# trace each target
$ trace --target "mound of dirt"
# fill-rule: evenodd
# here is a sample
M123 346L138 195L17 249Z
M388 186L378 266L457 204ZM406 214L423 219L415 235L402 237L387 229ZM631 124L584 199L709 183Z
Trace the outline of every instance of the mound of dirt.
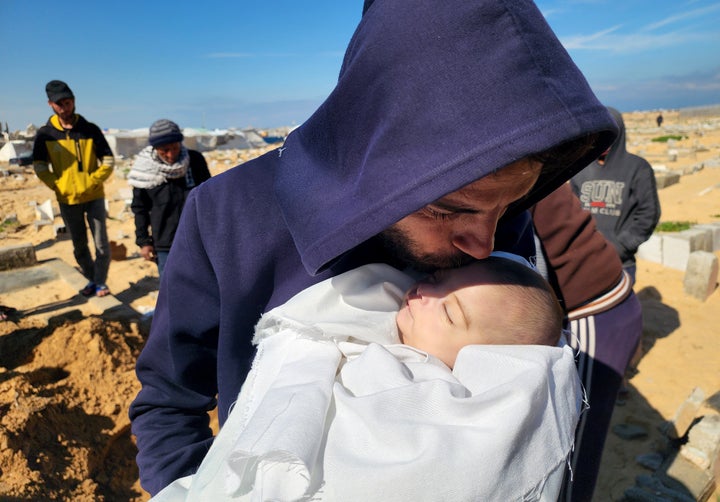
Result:
M137 483L138 473L135 461L136 448L131 438L127 407L140 388L134 373L135 361L144 341L138 323L104 320L98 317L56 320L46 324L20 318L17 324L9 322L0 323L0 497L4 500L63 500L86 501L111 500L147 500L146 495Z
M0 304L16 309L10 320L0 322L0 500L145 501L151 497L140 487L135 459L137 451L130 433L128 410L140 387L133 368L149 329L143 315L154 309L159 286L157 266L139 257L134 240L134 221L123 192L130 188L122 175L130 165L128 159L117 163L115 173L105 185L108 208L108 234L117 252L113 257L107 283L115 299L136 313L137 320L120 320L101 311L62 279L49 280L18 289L0 286ZM58 259L77 269L70 239L64 234L53 235L53 224L38 225L36 207L47 200L56 205L51 191L36 178L31 167L20 168L7 166L7 175L0 175L0 247L32 243L40 265ZM216 175L232 166L262 154L276 146L257 149L205 153L212 174ZM216 415L211 413L211 426L217 429ZM54 225L63 221L56 212Z

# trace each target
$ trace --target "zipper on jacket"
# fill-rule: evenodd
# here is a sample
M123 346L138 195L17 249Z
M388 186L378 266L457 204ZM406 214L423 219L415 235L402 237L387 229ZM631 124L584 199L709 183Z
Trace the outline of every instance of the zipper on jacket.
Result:
M72 140L75 144L77 164L79 173L83 171L83 164L80 145L79 140L75 139L76 140ZM65 129L66 136L66 140L70 141L71 139L70 134L70 130Z
M76 149L76 155L77 159L78 171L81 172L83 171L83 167L82 154L79 142L79 140L74 140L75 145Z

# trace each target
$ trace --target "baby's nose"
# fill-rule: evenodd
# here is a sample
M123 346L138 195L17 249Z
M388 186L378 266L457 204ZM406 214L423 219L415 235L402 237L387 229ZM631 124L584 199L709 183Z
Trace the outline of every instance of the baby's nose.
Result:
M413 300L418 299L421 297L418 290L418 285L417 285L407 292L407 300Z
M415 291L416 295L416 299L417 299L424 303L429 301L433 295L434 285L431 283L423 282L419 283Z

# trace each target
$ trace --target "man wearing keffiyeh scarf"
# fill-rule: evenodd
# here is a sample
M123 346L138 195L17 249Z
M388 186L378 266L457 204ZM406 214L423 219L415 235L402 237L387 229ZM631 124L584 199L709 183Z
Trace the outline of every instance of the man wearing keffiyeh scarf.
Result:
M187 176L189 163L189 157L188 150L183 146L181 146L178 158L174 163L168 163L162 159L156 150L153 146L148 146L139 152L128 175L128 182L132 187L145 189L154 188L164 183L170 179L175 179Z
M128 176L128 182L133 188L133 199L131 207L135 217L136 244L140 247L140 254L147 260L156 261L161 276L175 234L187 194L193 188L211 177L205 160L200 152L189 150L182 144L183 136L177 124L164 118L153 123L150 129L149 139L150 145L144 148L137 156Z

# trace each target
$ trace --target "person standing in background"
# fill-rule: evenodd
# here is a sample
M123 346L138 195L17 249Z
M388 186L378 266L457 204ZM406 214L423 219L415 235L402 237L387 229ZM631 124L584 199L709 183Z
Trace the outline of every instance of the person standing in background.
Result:
M139 152L128 175L128 182L133 188L133 197L131 207L135 217L136 244L140 247L140 254L146 260L157 261L159 275L161 276L175 235L186 198L190 190L211 177L205 158L200 152L187 149L182 143L184 137L178 125L168 119L159 119L152 124L149 131L149 145Z
M630 276L623 268L615 249L597 229L595 220L589 212L582 209L569 184L565 183L534 206L531 211L536 237L537 267L552 285L565 312L570 333L569 344L578 351L576 363L589 407L582 415L576 432L575 445L559 501L591 501L599 470L604 445L622 378L639 343L642 332L642 314L640 301L634 293Z
M107 296L110 292L106 284L111 256L106 224L107 212L105 203L104 182L111 176L114 166L114 155L99 127L75 113L75 97L68 85L60 80L52 80L46 84L48 103L55 113L38 131L33 145L33 164L35 172L39 179L55 192L63 221L71 236L75 258L83 274L89 282L80 292L84 296ZM95 260L88 246L87 227L89 225L95 247Z
M660 219L661 211L654 172L650 164L643 158L628 152L626 148L626 138L624 121L620 112L614 108L608 107L619 127L619 136L606 152L571 179L571 186L581 203L582 207L593 215L598 229L615 248L622 262L623 267L629 274L634 285L636 273L636 262L635 257L638 247L650 238Z

